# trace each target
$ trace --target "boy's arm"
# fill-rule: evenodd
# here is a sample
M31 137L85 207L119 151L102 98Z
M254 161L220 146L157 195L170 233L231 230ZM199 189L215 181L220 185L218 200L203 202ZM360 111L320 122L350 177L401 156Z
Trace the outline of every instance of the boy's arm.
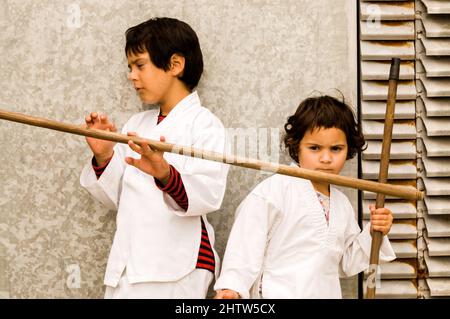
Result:
M196 158L188 157L184 163L183 167L177 167L174 162L173 166L179 173L179 177L181 184L180 190L186 192L187 210L179 211L174 212L180 216L198 216L218 210L221 206L226 187L226 181L229 167L225 164ZM228 149L226 142L225 129L218 120L206 116L206 118L197 119L194 129L195 141L192 146L197 149L207 150L222 153L226 153Z
M121 188L121 181L126 164L124 160L124 146L120 144L115 144L113 155L109 161L101 166L97 166L94 158L86 164L82 171L80 178L80 184L95 198L111 210L117 210ZM123 127L122 134L126 131L126 126Z
M252 193L247 196L237 209L237 216L232 228L228 241L224 256L221 273L214 286L214 290L232 290L238 293L242 298L247 299L250 297L250 291L262 270L269 236L276 224L276 219L281 216L279 211L264 199Z
M372 238L370 232L371 225L370 222L365 226L362 232L353 214L353 209L350 203L347 204L352 213L347 215L348 216L347 227L345 235L345 247L340 264L340 273L342 277L347 277L355 275L369 268L369 264ZM397 258L389 241L388 236L383 236L382 244L380 248L380 262L389 262Z
M155 178L155 183L159 189L169 195L183 211L187 211L189 203L186 191L180 174L177 169L170 164L170 174L167 183L165 183Z

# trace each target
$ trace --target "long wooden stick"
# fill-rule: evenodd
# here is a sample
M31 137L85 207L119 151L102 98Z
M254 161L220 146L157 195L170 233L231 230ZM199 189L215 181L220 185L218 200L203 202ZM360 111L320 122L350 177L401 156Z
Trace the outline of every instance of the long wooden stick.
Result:
M87 128L83 125L76 125L59 122L51 120L3 110L0 109L0 119L41 127L64 132L127 144L130 140L139 145L143 142L147 143L153 148L160 151L173 153L208 160L225 163L237 166L265 171L302 178L318 182L324 182L336 185L379 193L412 200L423 199L423 193L412 187L408 187L396 185L385 184L354 178L321 172L269 162L265 162L254 159L235 156L230 154L223 154L215 152L203 150L152 140L115 133L91 128Z
M387 183L388 177L388 170L390 158L390 152L394 119L397 90L397 86L399 78L400 59L396 58L392 58L389 79L388 95L385 118L383 139L378 182L383 183ZM374 231L372 235L372 241L369 268L369 273L367 283L367 299L374 299L375 297L379 258L379 252L383 237L382 233L379 231ZM385 203L385 195L379 192L376 197L376 208L383 208Z

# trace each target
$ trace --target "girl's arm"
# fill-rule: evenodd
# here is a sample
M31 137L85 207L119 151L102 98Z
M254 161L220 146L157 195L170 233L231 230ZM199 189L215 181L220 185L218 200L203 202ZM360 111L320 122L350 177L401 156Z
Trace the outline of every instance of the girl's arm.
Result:
M341 276L346 277L355 275L362 271L368 269L370 256L372 237L371 238L372 223L368 223L364 228L362 233L353 214L353 209L350 203L347 203L352 213L348 215L347 228L345 234L345 247L340 264L340 272ZM384 236L380 250L380 262L388 262L394 260L396 256L387 236ZM392 219L388 217L389 222L383 226L377 226L377 230L388 232L392 223ZM383 216L391 216L392 214L386 209L380 209L376 215L377 217ZM378 218L376 218L375 224L379 225ZM371 219L373 219L374 213L371 214ZM384 214L388 211L388 214Z
M264 199L252 193L240 204L237 210L237 216L231 231L225 252L221 274L218 279L214 287L215 291L227 290L231 290L239 294L242 298L246 299L250 297L250 290L255 283L262 270L269 237L276 217L280 212Z

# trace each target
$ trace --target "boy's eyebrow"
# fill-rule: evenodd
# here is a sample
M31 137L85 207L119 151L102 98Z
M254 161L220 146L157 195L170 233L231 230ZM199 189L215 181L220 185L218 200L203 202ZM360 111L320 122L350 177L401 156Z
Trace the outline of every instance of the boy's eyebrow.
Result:
M130 66L135 64L141 60L144 60L141 62L145 62L148 60L145 58L135 58L137 59L133 59L129 64L128 62L128 67L130 67Z

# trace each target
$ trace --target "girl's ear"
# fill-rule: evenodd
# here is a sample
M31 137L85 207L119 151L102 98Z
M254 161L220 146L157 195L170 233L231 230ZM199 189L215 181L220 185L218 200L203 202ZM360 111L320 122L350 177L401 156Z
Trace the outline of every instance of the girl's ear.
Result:
M173 75L177 77L182 76L184 71L185 65L185 57L176 53L172 55L170 59L170 68L169 70L172 74Z

